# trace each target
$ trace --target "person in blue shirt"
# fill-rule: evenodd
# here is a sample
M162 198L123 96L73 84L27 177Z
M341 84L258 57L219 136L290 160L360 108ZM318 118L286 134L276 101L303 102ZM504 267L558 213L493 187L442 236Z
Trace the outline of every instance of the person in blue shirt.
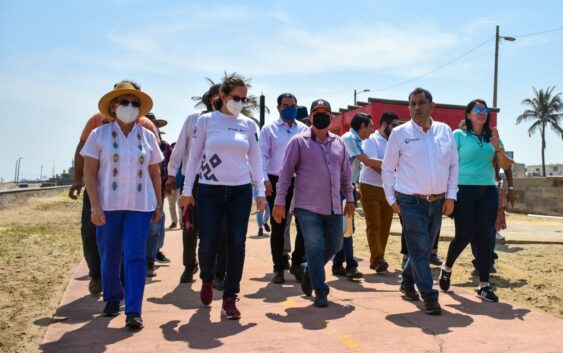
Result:
M490 126L490 111L484 100L476 99L468 104L465 111L465 129L458 129L453 132L458 152L459 164L459 170L457 202L454 216L455 232L455 237L450 243L446 260L442 267L439 279L440 288L445 291L449 290L453 264L470 242L474 242L476 246L477 267L479 272L480 282L476 292L477 296L485 300L497 302L498 298L494 292L489 282L490 269L493 249L491 245L496 233L495 226L498 204L498 194L496 189L495 170L495 162L503 169L508 168L512 162L505 152L497 129Z

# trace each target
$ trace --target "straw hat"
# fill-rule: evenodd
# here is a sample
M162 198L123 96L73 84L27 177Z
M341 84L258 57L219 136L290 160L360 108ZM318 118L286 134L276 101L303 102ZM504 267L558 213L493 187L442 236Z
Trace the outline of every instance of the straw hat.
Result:
M105 94L100 100L98 104L99 109L102 114L107 117L112 119L116 117L110 113L110 104L112 100L122 95L132 95L136 96L139 100L141 104L139 108L139 117L143 116L150 112L152 108L153 104L151 97L145 93L141 91L136 89L131 83L127 82L120 82L115 85L113 90Z

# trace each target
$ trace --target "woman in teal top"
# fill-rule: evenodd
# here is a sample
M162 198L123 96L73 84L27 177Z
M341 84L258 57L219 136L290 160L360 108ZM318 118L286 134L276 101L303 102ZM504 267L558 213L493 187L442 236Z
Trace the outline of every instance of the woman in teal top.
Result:
M511 162L504 152L503 146L496 129L490 127L490 114L486 104L483 100L475 99L468 104L465 111L465 129L458 129L453 132L457 147L459 158L459 171L457 200L454 219L455 227L455 237L450 243L446 260L442 267L439 280L440 288L445 291L449 289L452 270L455 261L470 242L474 242L477 251L476 256L480 281L476 296L488 301L499 301L489 282L489 278L492 255L491 239L495 237L495 225L498 206L498 194L496 188L494 162L498 162L502 168L509 167Z

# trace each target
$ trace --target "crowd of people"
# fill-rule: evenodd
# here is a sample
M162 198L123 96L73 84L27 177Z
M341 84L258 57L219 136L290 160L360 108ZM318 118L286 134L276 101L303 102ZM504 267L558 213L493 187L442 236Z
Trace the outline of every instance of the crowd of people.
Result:
M472 100L467 106L459 129L454 131L446 124L431 118L435 104L429 90L416 88L408 96L409 121L401 122L396 114L385 111L380 117L358 112L351 121L350 130L341 137L328 131L333 116L330 103L322 98L313 101L308 115L300 121L297 97L291 93L283 93L277 99L278 118L261 128L241 112L248 100L248 85L242 77L230 75L203 94L202 101L207 110L187 116L176 143L170 145L162 137L167 122L151 112L152 98L133 81L121 81L99 100L99 111L86 124L75 152L75 181L68 194L76 199L85 185L81 229L84 253L90 274L89 292L103 295L105 316L117 316L124 300L127 328L138 329L144 325L141 317L145 278L156 276L155 261L171 262L162 251L165 229L163 202L168 197L171 219L170 228L182 227L184 269L179 282L191 284L197 271L201 280L200 299L205 307L211 304L215 290L222 291L222 317L239 320L241 314L236 305L243 275L246 241L253 200L256 204L260 237L269 231L273 272L272 283L285 283L285 270L293 275L307 297L314 293L314 307L329 306L325 265L332 260L332 274L355 280L363 277L354 254L355 211L359 203L363 210L370 253L369 268L377 273L387 272L386 249L394 212L401 218L404 261L400 291L407 300L423 300L423 312L434 316L441 313L437 290L433 288L431 264L440 266L439 288L449 291L454 263L467 245L471 243L479 284L475 295L487 301L499 301L489 281L495 257L494 248L498 230L503 226L503 196L499 187L499 169L509 172L512 161L506 154L497 129L491 126L489 109L483 99ZM443 215L453 217L455 225L455 235L449 246L446 260L442 264L436 252ZM297 232L290 257L290 226L293 215Z

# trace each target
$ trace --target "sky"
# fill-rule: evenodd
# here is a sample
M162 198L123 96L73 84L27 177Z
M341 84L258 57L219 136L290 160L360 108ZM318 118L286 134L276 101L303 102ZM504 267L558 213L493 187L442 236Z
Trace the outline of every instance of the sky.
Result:
M277 119L275 97L284 92L293 92L301 105L309 106L314 99L328 99L334 111L352 104L354 90L371 90L357 97L365 102L368 97L405 100L412 89L419 86L429 89L437 103L465 105L474 98L483 98L492 106L495 25L500 25L501 36L517 37L515 42L500 41L498 97L500 135L508 150L514 150L515 161L528 164L541 164L541 140L539 134L528 137L529 123L515 125L516 117L525 110L521 100L533 97L532 87L539 89L556 86L555 92L563 92L563 2L538 0L533 2L495 1L363 1L359 0L339 1L184 1L114 0L80 1L0 0L0 113L3 123L0 133L0 179L13 180L16 161L21 157L20 178L38 179L43 165L43 177L70 167L81 132L88 118L97 112L98 100L122 79L135 80L153 98L155 115L168 121L166 140L174 142L188 113L198 111L190 97L202 95L209 87L206 77L218 82L225 72L236 72L253 79L249 94L264 95L271 112L266 121ZM547 134L546 163L563 163L563 142L551 130ZM546 33L529 35L558 28Z

